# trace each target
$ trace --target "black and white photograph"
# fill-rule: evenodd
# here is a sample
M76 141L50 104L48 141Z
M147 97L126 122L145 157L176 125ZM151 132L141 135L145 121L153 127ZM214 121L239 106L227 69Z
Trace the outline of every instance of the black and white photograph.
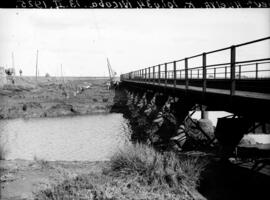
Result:
M216 1L203 1L201 6L193 2L169 1L92 1L83 4L80 0L63 1L59 0L43 1L19 0L11 7L0 8L0 200L7 200L196 200L268 199L270 179L270 7L269 1L250 1L244 5L237 1L228 4Z

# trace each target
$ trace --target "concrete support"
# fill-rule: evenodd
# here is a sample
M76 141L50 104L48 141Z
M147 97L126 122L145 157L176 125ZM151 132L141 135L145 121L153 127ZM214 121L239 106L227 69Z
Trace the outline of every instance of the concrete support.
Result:
M206 111L206 106L202 105L200 106L201 112L201 119L209 119L208 116L208 111Z

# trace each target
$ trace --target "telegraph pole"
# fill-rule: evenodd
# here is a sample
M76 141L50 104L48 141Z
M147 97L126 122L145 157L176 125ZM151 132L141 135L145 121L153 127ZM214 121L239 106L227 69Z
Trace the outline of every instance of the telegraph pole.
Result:
M12 52L12 67L14 75L15 77L15 69L14 56L14 52Z
M62 63L61 66L61 76L63 83L64 81L62 68Z
M36 80L37 82L38 70L38 53L39 53L37 49L36 60Z

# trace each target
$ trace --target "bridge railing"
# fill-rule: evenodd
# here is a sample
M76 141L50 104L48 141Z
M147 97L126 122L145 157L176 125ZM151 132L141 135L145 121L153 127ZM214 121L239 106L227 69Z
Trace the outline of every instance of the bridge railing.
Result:
M258 87L260 80L264 79L265 80L270 79L270 37L264 38L220 49L203 53L182 59L160 64L121 75L121 80L133 80L139 82L143 82L151 84L155 84L165 86L169 85L175 87L184 86L187 90L190 86L197 87L201 87L204 92L209 88L224 89L228 90L232 96L236 90L245 90L250 91L252 87L246 87L245 85L247 80L252 82L253 86L252 90L257 91L265 88ZM267 89L270 94L269 85ZM243 50L243 46L248 48ZM262 55L257 55L261 53Z

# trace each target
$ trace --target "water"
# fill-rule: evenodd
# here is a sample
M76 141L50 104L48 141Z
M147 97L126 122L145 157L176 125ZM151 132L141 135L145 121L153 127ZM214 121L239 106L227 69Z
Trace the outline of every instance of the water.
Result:
M120 147L129 142L131 133L129 129L127 120L123 118L122 114L109 114L105 115L94 115L86 116L64 117L53 118L23 119L0 120L0 134L1 144L7 153L5 159L9 160L16 159L24 159L28 160L39 159L52 160L79 161L95 161L108 160L113 153Z
M208 111L208 118L213 124L215 127L217 124L218 118L226 117L227 116L231 115L233 114L228 112L222 111ZM255 133L257 134L250 134L250 133L246 135L247 137L251 138L256 142L262 144L269 144L270 142L270 135L268 134L261 134ZM201 119L201 111L196 111L192 116L192 118L197 119Z
M208 119L212 121L213 125L216 126L217 124L218 118L226 117L227 116L231 115L233 114L228 112L222 111L208 111ZM198 119L201 119L201 111L196 111L192 116L192 118L200 120Z

